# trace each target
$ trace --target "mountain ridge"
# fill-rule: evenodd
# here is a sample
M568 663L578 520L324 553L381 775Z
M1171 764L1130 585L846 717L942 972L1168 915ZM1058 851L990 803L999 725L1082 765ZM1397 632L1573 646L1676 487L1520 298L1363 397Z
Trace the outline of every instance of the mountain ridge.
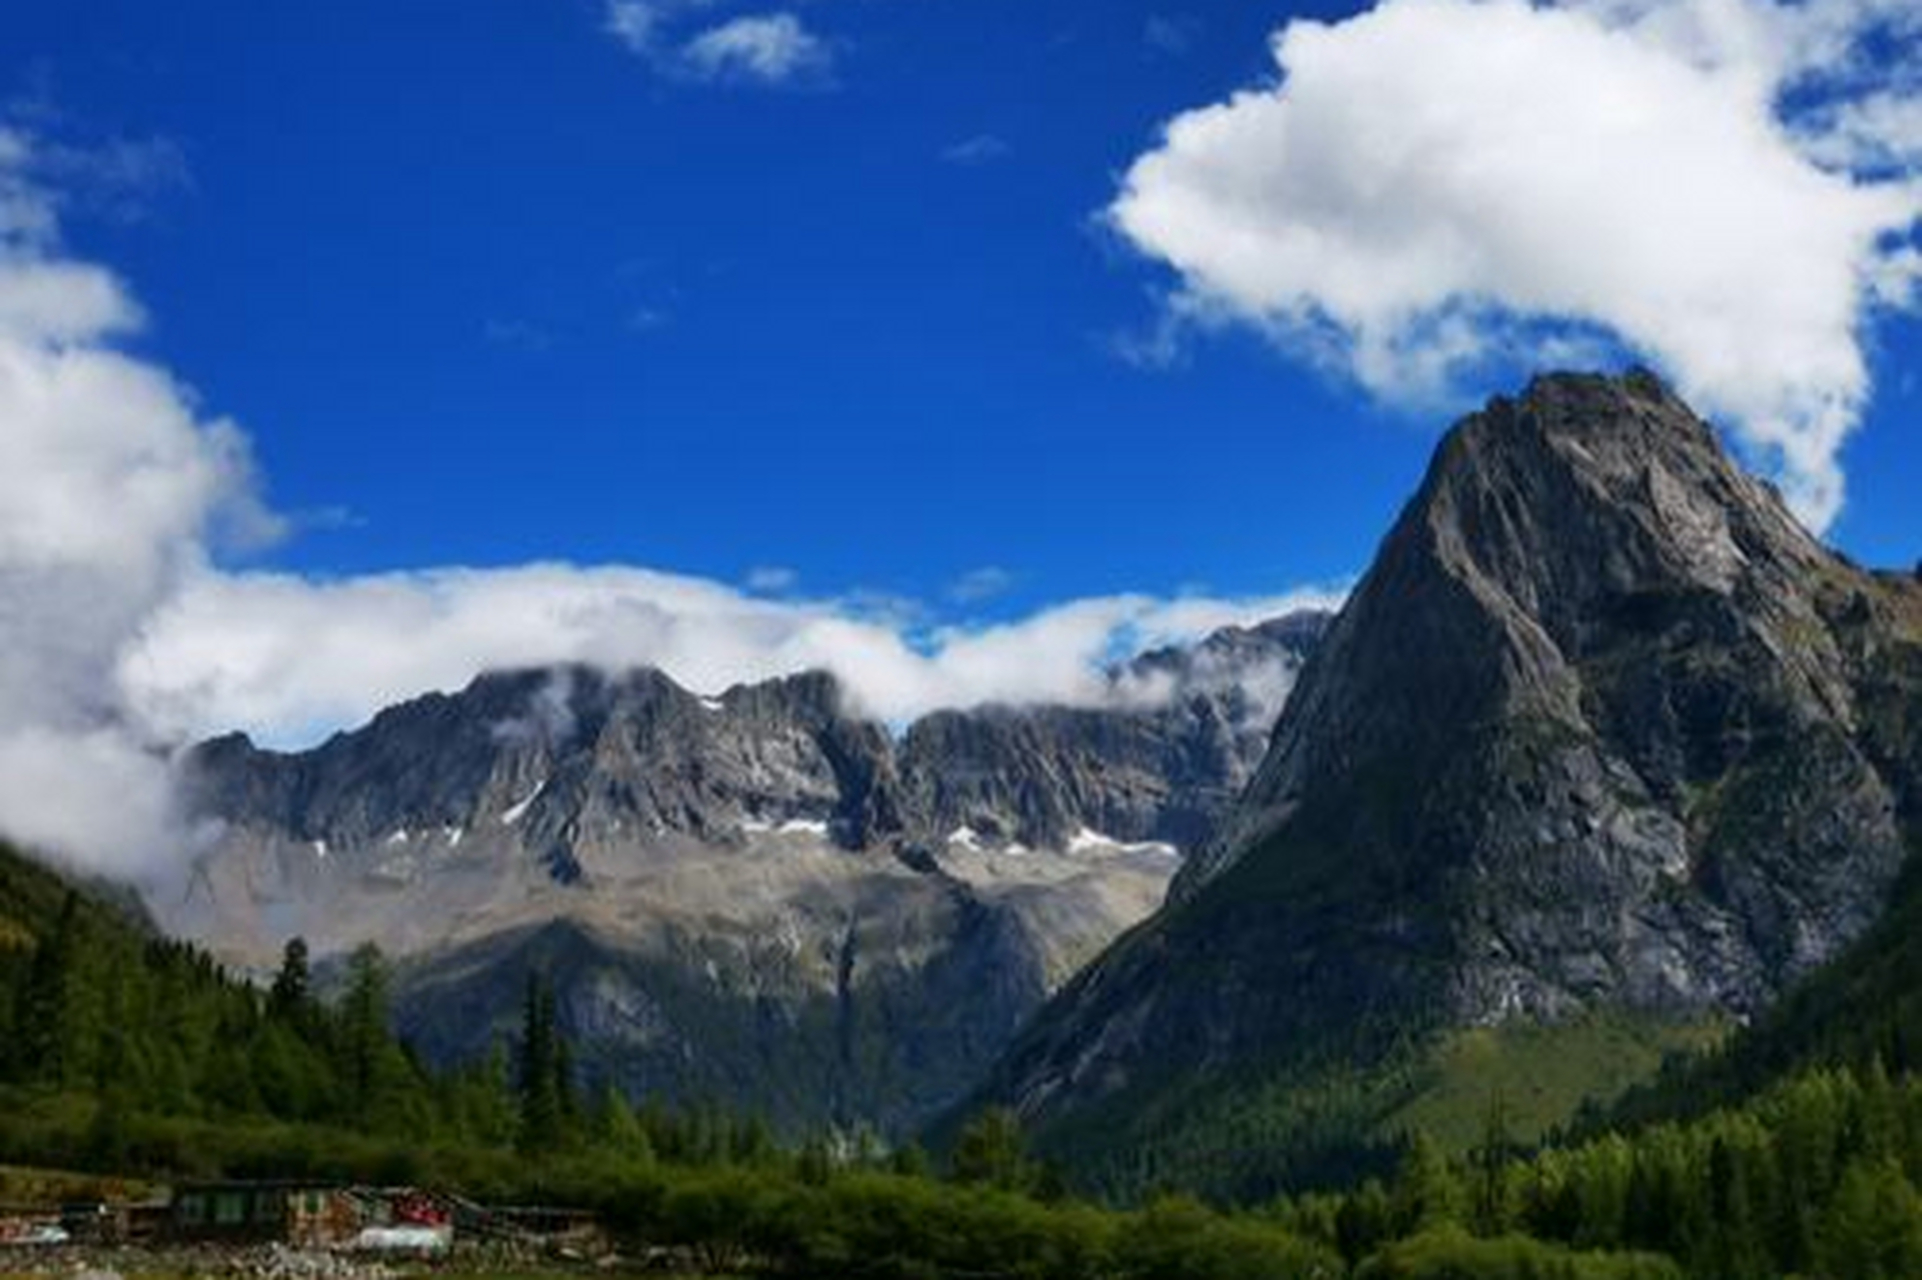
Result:
M1342 1072L1386 1071L1393 1081L1349 1099L1358 1133L1411 1089L1405 1070L1442 1029L1567 1020L1597 1009L1670 1020L1749 1015L1870 928L1907 856L1922 763L1910 725L1922 682L1883 678L1917 650L1914 583L1863 573L1817 545L1768 488L1731 465L1710 429L1650 375L1550 375L1459 423L1299 679L1267 755L1221 836L1184 865L1165 909L1130 933L1044 1008L1000 1065L983 1096L1013 1103L1057 1145L1113 1173L1130 1144L1186 1152L1162 1175L1206 1184L1197 1112L1225 1115L1231 1093L1267 1097L1234 1122L1281 1148L1299 1125L1284 1115Z
M824 1122L905 1130L954 1100L1047 993L1159 901L1184 845L1205 838L1264 750L1275 691L1319 633L1319 619L1305 615L1280 626L1226 629L1190 649L1159 650L1109 673L1110 707L991 707L933 715L899 732L854 714L834 677L808 672L701 697L650 668L614 673L579 666L483 674L459 694L433 694L399 705L305 753L263 752L234 735L206 743L185 762L193 810L220 830L184 894L153 903L166 925L234 962L265 970L294 933L326 958L372 940L394 957L402 1027L437 1061L481 1057L508 1030L528 973L564 967L558 1010L595 1076L687 1101L712 1096L796 1128Z

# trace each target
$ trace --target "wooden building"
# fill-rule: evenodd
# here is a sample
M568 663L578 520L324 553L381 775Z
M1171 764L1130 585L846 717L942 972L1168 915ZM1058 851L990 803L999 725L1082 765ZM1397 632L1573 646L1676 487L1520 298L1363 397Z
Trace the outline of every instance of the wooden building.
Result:
M179 1241L234 1244L280 1242L302 1248L338 1248L351 1246L363 1225L364 1215L360 1200L347 1189L321 1184L293 1181L183 1183L174 1193L170 1233Z
M437 1252L450 1247L455 1231L453 1208L444 1198L410 1188L352 1188L296 1181L229 1181L182 1184L174 1193L170 1234L178 1241L196 1243L281 1243L301 1249Z

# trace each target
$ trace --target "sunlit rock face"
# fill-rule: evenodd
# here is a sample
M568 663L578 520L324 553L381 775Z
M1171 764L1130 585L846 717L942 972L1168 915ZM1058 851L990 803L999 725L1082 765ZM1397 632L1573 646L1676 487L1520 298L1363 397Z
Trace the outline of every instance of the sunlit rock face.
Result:
M1108 696L1094 707L991 707L936 715L896 733L850 712L834 679L811 673L700 697L652 669L615 673L572 667L485 675L459 694L421 697L303 754L273 754L234 736L199 746L185 766L196 811L219 835L185 884L153 898L165 926L251 968L271 966L287 938L302 935L322 958L374 941L396 962L402 1028L436 1059L482 1055L513 1029L528 972L549 977L588 1074L679 1101L715 1100L795 1126L828 1122L905 1131L964 1092L1046 996L1159 903L1183 853L1207 840L1262 756L1273 720L1326 617L1307 613L1147 655L1110 673Z

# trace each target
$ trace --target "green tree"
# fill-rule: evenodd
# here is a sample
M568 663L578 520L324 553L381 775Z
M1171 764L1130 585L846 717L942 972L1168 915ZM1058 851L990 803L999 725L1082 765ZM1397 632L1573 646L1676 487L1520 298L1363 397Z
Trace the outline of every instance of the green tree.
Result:
M1353 1192L1343 1197L1335 1216L1335 1244L1351 1264L1370 1254L1393 1234L1394 1212L1390 1195L1379 1179L1369 1178Z
M1510 1225L1506 1177L1514 1152L1514 1143L1509 1127L1506 1104L1500 1093L1492 1095L1485 1115L1482 1137L1469 1156L1472 1176L1470 1212L1472 1229L1480 1236L1494 1236L1506 1232Z
M525 1152L551 1151L560 1145L563 1122L562 1102L557 1088L565 1060L557 1041L554 1001L551 989L540 975L530 972L524 996L517 1083L520 1107L518 1145Z
M1426 1133L1417 1131L1408 1142L1395 1181L1392 1202L1392 1215L1398 1234L1409 1235L1448 1223L1460 1223L1463 1217L1464 1194L1461 1184L1440 1148Z
M927 1178L931 1169L928 1153L918 1142L910 1141L892 1149L887 1158L887 1169L896 1175L907 1178Z
M379 1104L392 1048L389 1026L389 979L385 958L378 947L369 942L355 949L348 961L347 989L340 1008L340 1031L349 1103L363 1124L371 1123Z
M624 1094L612 1084L604 1085L594 1118L594 1132L599 1143L641 1167L651 1167L655 1161L655 1154L649 1135Z
M81 1010L76 1000L82 944L78 894L67 893L53 930L34 950L17 1003L18 1032L16 1077L62 1085L75 1081L83 1069Z
M1909 1280L1922 1275L1922 1198L1893 1161L1859 1162L1849 1165L1817 1231L1816 1260L1819 1274L1849 1280Z
M965 1184L989 1185L1005 1189L1019 1189L1026 1185L1032 1172L1026 1153L1026 1145L1019 1119L1013 1111L1005 1107L991 1107L978 1114L962 1131L957 1140L950 1159L951 1174L955 1181Z
M268 1014L306 1034L313 1024L314 1004L311 989L309 946L303 938L296 936L285 943L281 965L270 988L268 1000Z

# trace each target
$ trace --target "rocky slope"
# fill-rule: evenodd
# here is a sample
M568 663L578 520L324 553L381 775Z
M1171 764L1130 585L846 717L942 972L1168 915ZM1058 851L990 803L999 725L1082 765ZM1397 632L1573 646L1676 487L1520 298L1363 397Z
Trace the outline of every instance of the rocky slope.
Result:
M1922 587L1908 577L1864 573L1810 539L1771 490L1731 465L1711 430L1648 375L1622 378L1552 376L1460 423L1302 676L1259 772L1222 832L1183 868L1167 908L1082 975L1040 1015L998 1070L990 1088L1119 1185L1158 1175L1259 1188L1313 1169L1285 1153L1373 1135L1424 1088L1424 1056L1452 1030L1621 1015L1678 1020L1749 1016L1876 921L1922 824Z
M277 755L236 736L203 744L186 764L194 806L220 833L183 892L152 903L164 926L242 964L265 968L297 933L323 958L372 940L397 959L402 1025L434 1057L480 1055L512 1028L527 971L539 968L557 981L562 1017L594 1075L685 1101L711 1098L788 1123L912 1125L965 1091L1047 993L1159 902L1182 851L1207 838L1259 760L1282 695L1326 619L1303 615L1147 656L1115 672L1106 708L991 708L929 717L900 737L851 713L832 678L812 673L700 698L654 670L616 674L573 668L485 675L459 694L421 697L307 753Z
M1224 628L1193 648L1169 648L1146 653L1112 675L1119 710L1058 707L989 708L932 714L908 729L899 757L906 809L926 832L939 835L961 829L1037 847L1064 847L1086 829L1128 842L1158 842L1189 850L1205 844L1254 771L1301 662L1310 653L1329 620L1323 613L1303 611L1250 628Z

